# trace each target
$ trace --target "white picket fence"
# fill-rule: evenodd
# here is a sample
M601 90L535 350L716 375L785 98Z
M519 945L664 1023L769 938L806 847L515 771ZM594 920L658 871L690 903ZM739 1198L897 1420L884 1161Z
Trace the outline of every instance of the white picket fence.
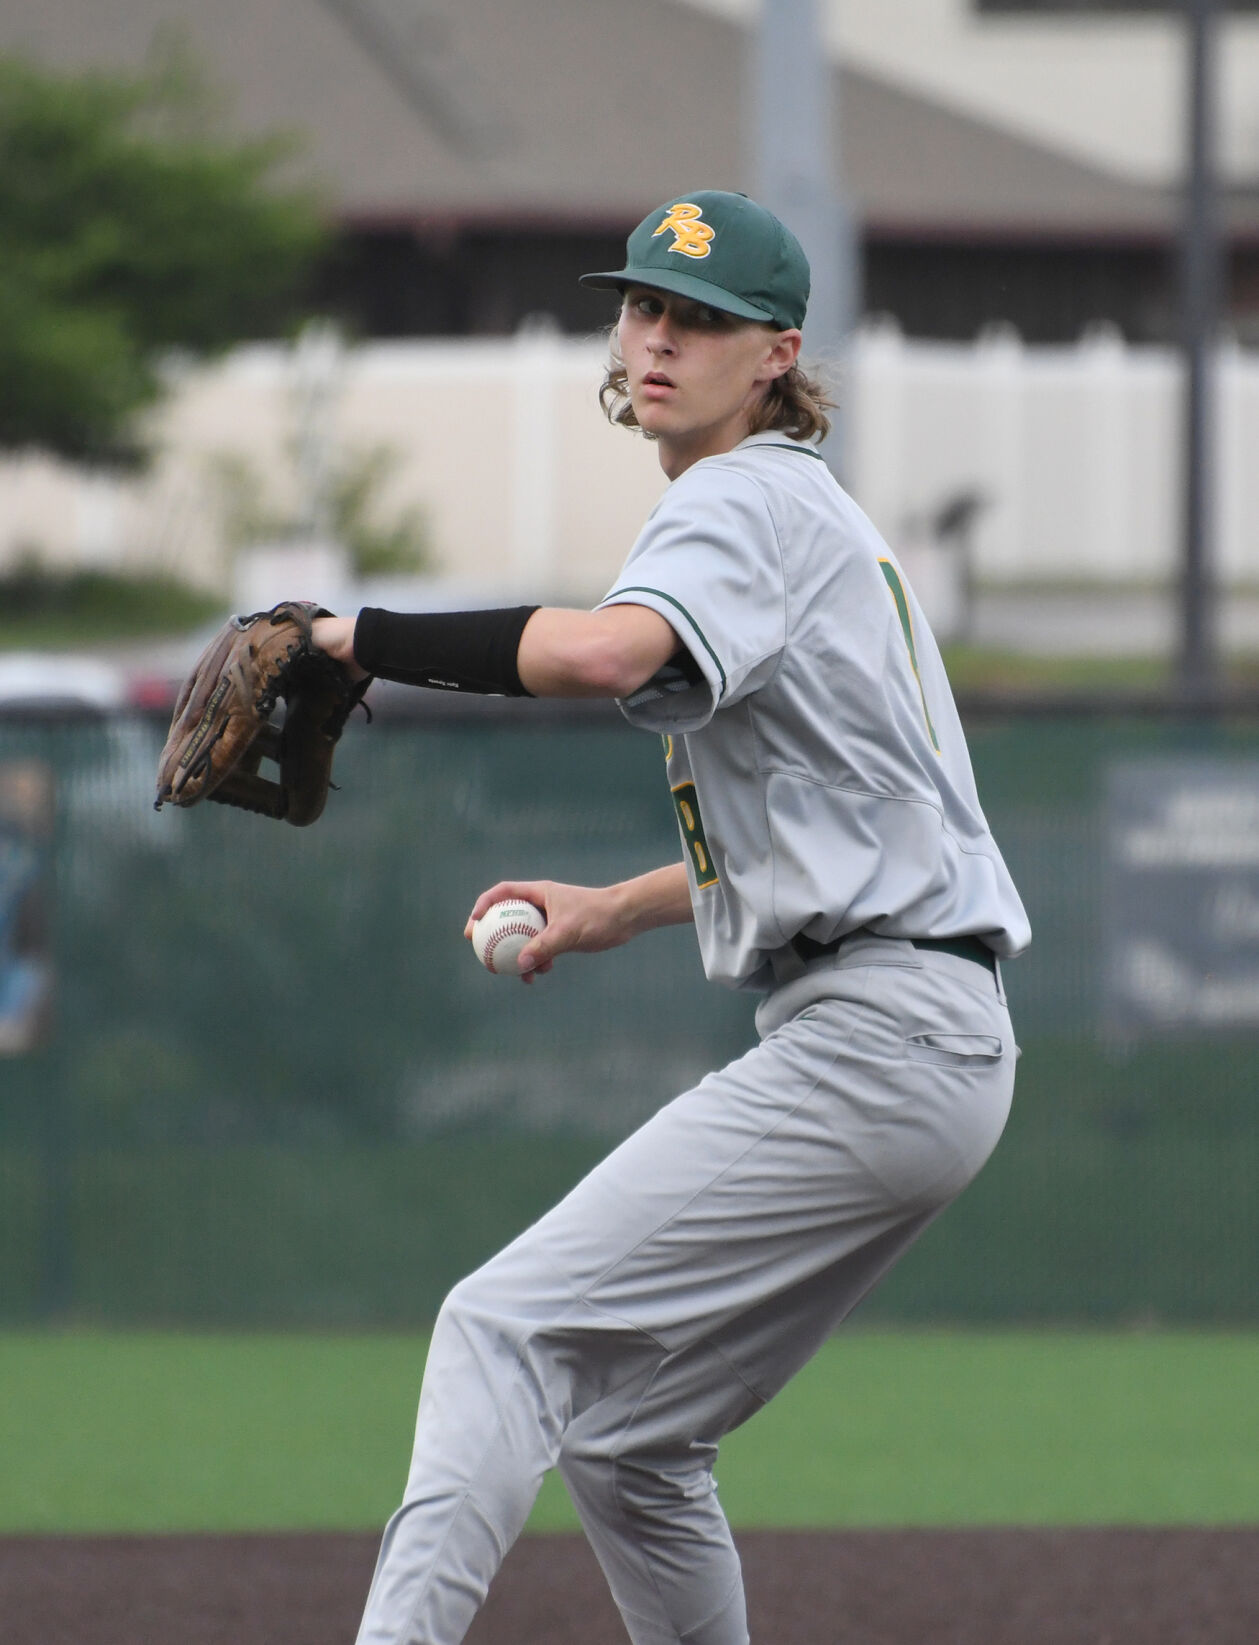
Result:
M1180 553L1182 476L1181 443L1182 374L1177 354L1168 348L1126 347L1117 334L1101 327L1070 347L1024 347L1014 333L1002 328L968 346L904 341L894 330L868 330L859 340L854 371L852 483L863 505L894 537L919 537L943 503L969 489L981 498L975 526L975 563L980 578L998 582L1164 582L1175 575ZM1259 582L1259 355L1227 344L1217 358L1215 513L1217 566L1221 580L1231 584Z
M370 344L342 352L327 343L242 348L214 366L182 371L152 426L158 457L148 475L129 479L88 473L33 455L0 461L0 567L32 548L52 563L166 567L228 590L233 569L215 460L228 453L249 463L273 506L303 516L302 475L348 451L386 445L397 459L379 506L423 508L440 573L466 589L585 600L605 589L664 482L650 444L607 425L595 401L604 345L533 328L510 340ZM968 538L975 576L989 584L1159 585L1175 576L1180 537L1180 370L1172 350L1128 347L1104 330L1068 347L1028 347L1004 330L967 345L908 341L888 326L872 326L857 336L841 375L847 485L907 562L926 567L938 542ZM1218 357L1217 563L1222 581L1259 586L1259 355L1228 345Z

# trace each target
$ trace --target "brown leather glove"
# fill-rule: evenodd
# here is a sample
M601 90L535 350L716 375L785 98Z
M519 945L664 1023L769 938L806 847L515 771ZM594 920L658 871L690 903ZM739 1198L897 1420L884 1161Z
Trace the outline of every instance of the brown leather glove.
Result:
M318 819L331 785L332 756L351 709L361 700L371 679L353 682L344 666L312 645L312 620L331 614L310 602L283 602L269 611L231 618L210 642L181 689L158 769L156 809L168 801L186 808L206 798L304 826ZM264 757L278 764L278 780L261 775L259 768ZM280 699L287 705L283 722L275 725L271 717Z

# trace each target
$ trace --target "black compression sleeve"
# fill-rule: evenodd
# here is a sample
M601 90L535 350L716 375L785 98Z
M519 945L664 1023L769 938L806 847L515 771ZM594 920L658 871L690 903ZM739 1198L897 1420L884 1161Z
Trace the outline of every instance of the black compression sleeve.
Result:
M453 613L401 614L378 608L363 608L357 619L354 638L354 660L369 673L398 682L444 690L515 696L531 696L521 682L516 662L521 636L537 605Z

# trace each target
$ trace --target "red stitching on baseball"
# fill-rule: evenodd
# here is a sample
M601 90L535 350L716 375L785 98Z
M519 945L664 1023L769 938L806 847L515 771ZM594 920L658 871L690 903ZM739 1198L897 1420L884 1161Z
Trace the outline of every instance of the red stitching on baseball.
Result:
M486 942L484 946L484 962L487 969L494 974L500 974L493 962L494 952L504 937L511 935L520 935L530 938L541 933L535 931L532 925L519 920L500 926Z

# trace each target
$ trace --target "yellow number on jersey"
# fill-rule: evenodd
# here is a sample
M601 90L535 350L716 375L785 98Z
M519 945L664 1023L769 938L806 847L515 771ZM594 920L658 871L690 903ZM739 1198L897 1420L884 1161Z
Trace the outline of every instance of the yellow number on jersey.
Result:
M671 789L682 831L682 835L695 872L696 885L701 888L718 883L719 877L713 864L706 840L699 810L695 783L686 782Z

